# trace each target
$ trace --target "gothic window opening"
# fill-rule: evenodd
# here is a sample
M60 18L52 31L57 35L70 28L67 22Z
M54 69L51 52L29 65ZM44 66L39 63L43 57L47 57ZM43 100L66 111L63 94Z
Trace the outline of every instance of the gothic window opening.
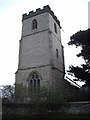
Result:
M37 20L35 18L32 22L32 29L37 29Z
M30 82L32 86L32 81L33 83L32 78L30 81Z
M54 24L54 30L57 35L57 27L55 22Z
M30 78L29 77L29 82L30 86L34 88L35 87L39 87L40 85L41 78L40 77L37 73L33 72L35 73L33 73L29 76Z
M40 86L40 79L38 79L37 82L38 86Z
M28 95L32 95L40 93L40 87L41 79L42 79L40 74L36 71L35 71L31 72L31 73L28 77Z
M56 48L56 57L59 58L58 48L57 50Z

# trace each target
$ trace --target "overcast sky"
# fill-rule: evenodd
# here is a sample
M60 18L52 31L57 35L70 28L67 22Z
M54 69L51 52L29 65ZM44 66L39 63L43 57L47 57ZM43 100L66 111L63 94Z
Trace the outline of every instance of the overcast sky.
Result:
M71 46L68 46L67 44L70 39L70 36L80 30L84 30L88 29L88 1L90 0L0 0L0 85L13 84L14 84L15 80L15 72L17 71L18 67L18 63L19 45L19 40L21 39L22 21L22 14L27 13L30 11L34 10L34 11L38 8L43 8L43 6L48 5L50 6L54 13L60 21L62 27L64 31L61 31L62 35L61 34L62 42L64 47L65 63L65 69L67 70L69 65L73 64L74 66L79 65L84 62L81 58L78 58L74 55L79 52L80 49L77 50L77 49Z

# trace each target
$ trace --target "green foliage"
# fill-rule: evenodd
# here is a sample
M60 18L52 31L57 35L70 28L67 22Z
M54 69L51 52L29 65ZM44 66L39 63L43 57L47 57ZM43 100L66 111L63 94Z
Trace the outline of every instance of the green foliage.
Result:
M75 45L77 47L81 47L81 49L82 49L80 53L77 54L77 57L81 57L85 60L85 64L82 64L81 67L75 66L77 67L72 66L72 64L69 68L69 71L68 71L71 75L75 74L74 75L77 79L74 80L85 81L86 83L86 85L90 85L90 29L87 30L83 31L81 31L81 30L70 37L70 42L69 40L68 45Z
M52 103L54 104L63 103L66 101L65 97L62 93L61 94L59 90L58 92L58 90L51 87L47 88L43 88L41 89L39 94L36 96L39 98L38 102L45 103L45 104Z
M83 81L88 80L88 74L89 76L88 72L87 72L81 67L75 66L77 67L71 66L69 66L69 71L67 72L71 73L72 76L73 74L72 75L73 72L76 78L77 76L78 80L82 80ZM77 79L73 79L76 80L77 82Z
M30 101L31 104L35 104L36 106L36 112L41 115L46 114L47 114L48 109L49 110L53 110L51 111L56 110L61 109L59 108L63 105L62 104L66 103L66 100L64 95L63 95L59 92L53 88L51 87L47 88L43 87L45 88L41 88L40 92L38 94L34 95L34 99L33 97L32 101Z
M3 86L1 87L3 87L2 92L2 98L8 98L10 101L12 99L15 91L15 86L7 85Z
M27 92L28 94L27 90L28 91L27 87L22 84L15 84L15 102L21 102L22 103L26 100L24 99L28 97Z
M24 102L29 103L38 104L36 105L43 104L47 104L51 103L55 104L62 103L66 102L65 96L61 93L52 87L50 87L50 86L46 88L47 87L40 87L40 90L37 92L38 91L32 92L31 93L27 87L22 85L23 84L18 84L17 86L16 84L16 88L15 97L16 101Z
M2 86L1 92L2 90L2 96L1 94L2 98L2 101L5 102L12 102L14 97L15 90L15 86L13 85L14 86L8 85L4 85L6 86Z

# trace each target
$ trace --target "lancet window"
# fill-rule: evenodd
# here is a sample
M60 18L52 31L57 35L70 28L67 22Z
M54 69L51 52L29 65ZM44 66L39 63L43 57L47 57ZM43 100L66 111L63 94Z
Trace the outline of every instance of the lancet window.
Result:
M32 22L32 29L37 29L37 20L35 18Z
M40 79L38 75L39 74L33 73L31 77L30 84L34 86L40 86Z
M57 35L57 27L55 22L54 24L54 30Z

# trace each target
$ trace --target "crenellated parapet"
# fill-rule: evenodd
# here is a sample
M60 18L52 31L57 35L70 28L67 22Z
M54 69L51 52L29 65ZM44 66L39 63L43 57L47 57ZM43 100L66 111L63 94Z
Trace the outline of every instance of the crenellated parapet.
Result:
M60 26L60 22L54 14L54 13L49 6L50 5L44 6L42 10L41 8L36 9L35 13L34 11L30 11L29 14L25 13L24 15L23 13L23 17L22 20L26 20L27 19L35 16L46 12L49 12L52 16L59 26Z

